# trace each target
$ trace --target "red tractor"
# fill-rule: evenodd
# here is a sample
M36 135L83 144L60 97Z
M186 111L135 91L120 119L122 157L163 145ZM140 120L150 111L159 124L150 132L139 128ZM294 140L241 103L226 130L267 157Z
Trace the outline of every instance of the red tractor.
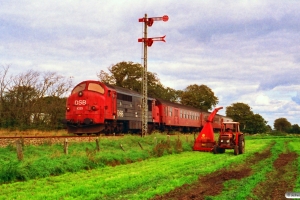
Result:
M239 122L222 122L222 125L221 130L217 144L213 146L213 153L215 154L220 153L224 153L226 148L227 149L234 149L234 155L243 154L245 151L245 141L244 136L242 132L240 132L239 126Z

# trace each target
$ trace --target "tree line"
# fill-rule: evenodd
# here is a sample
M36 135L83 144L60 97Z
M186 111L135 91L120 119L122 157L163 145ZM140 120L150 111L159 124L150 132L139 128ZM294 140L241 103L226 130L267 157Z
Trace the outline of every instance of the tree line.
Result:
M13 75L9 75L9 66L3 66L0 72L0 127L5 129L20 130L32 129L49 130L59 129L63 128L61 121L65 115L66 94L72 86L72 79L60 75L55 72L46 72L42 73L37 71L29 70L23 73Z
M31 70L18 74L9 76L9 66L2 66L2 70L0 70L0 128L25 130L30 129L51 130L64 128L61 122L65 117L65 111L66 97L70 94L68 93L73 86L72 77L65 77L54 72L40 72ZM172 88L163 86L156 73L147 72L148 86L148 95L154 98L158 98L173 102L191 106L206 111L210 110L218 104L219 100L208 86L193 84L188 86L183 90L176 90ZM130 62L120 62L109 67L108 68L109 73L102 70L97 74L99 81L109 84L127 88L138 92L142 92L142 72L143 68L141 64ZM253 112L248 104L238 102L226 107L226 116L230 117L235 121L240 122L242 131L249 133L264 133L272 130L265 119L260 115ZM281 118L274 121L274 128L280 132L300 133L299 125L291 125L285 118Z

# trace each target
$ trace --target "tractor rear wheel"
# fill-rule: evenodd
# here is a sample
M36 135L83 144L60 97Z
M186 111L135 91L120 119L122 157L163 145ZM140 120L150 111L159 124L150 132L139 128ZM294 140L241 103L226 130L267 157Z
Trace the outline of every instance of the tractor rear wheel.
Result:
M241 135L239 137L238 147L239 145L239 154L243 154L245 151L245 142L244 137L245 136Z
M239 153L239 148L236 144L234 147L234 155L238 155Z

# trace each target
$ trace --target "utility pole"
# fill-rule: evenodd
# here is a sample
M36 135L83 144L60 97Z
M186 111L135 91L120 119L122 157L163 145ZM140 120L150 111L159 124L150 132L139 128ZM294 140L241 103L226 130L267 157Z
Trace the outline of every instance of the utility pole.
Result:
M147 98L148 100L147 89L147 47L153 46L152 45L154 40L155 41L161 41L165 42L165 36L161 37L147 38L147 26L151 27L155 20L156 21L164 21L164 22L168 21L169 18L166 14L162 17L157 17L147 18L147 14L145 14L144 18L139 18L139 22L144 22L144 37L138 39L138 42L143 42L143 47L144 45L143 52L143 56L144 64L142 74L142 136L143 136L147 135L148 127L148 105Z

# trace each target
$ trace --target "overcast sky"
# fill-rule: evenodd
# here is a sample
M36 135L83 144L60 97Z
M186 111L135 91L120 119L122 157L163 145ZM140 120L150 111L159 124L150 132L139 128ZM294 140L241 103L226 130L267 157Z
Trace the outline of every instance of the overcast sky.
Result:
M150 17L170 16L167 22L155 21L152 27L148 27L148 37L158 37L166 35L166 42L155 41L152 46L148 48L148 71L155 72L163 85L179 90L185 89L190 84L208 85L219 99L219 106L225 107L218 113L225 114L225 108L236 102L248 103L254 113L258 113L273 127L274 120L281 117L287 118L291 123L300 125L300 27L300 1L282 0L218 0L189 0L185 1L173 0L99 0L81 1L77 0L38 1L0 0L0 66L10 65L10 73L22 73L30 69L38 71L53 71L68 77L73 77L74 85L86 79L97 79L97 74L102 70L108 72L107 67L122 61L131 61L142 64L142 43L138 43L138 38L143 37L143 24L137 21L146 14Z

